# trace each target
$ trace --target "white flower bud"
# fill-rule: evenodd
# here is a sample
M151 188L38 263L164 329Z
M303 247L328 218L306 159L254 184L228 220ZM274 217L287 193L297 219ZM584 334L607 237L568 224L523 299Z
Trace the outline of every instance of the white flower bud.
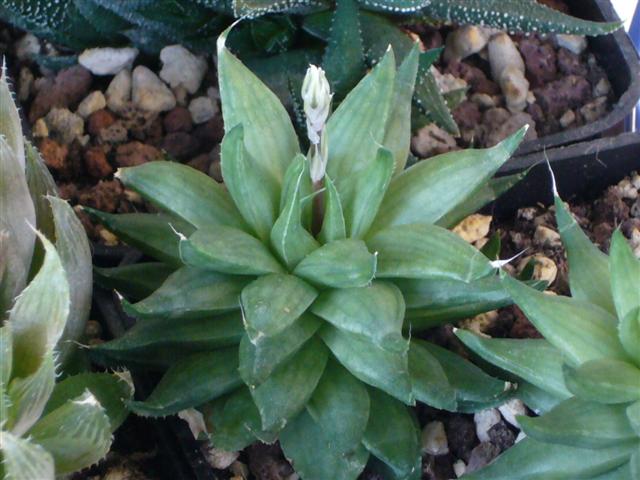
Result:
M319 183L324 177L328 159L328 145L327 136L326 132L322 134L320 145L316 144L311 145L308 156L310 163L310 175L313 183Z
M320 141L320 136L330 112L331 108L332 95L330 91L330 86L326 78L325 73L322 68L310 65L307 71L302 87L301 95L303 100L309 139L312 144L317 145Z

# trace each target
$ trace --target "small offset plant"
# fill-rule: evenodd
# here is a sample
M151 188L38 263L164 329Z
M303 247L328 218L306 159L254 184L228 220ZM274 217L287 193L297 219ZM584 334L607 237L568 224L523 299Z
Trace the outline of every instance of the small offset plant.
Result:
M418 401L449 410L471 411L502 403L512 394L510 383L494 379L457 355L416 337L420 330L496 308L510 301L496 274L496 263L447 229L515 183L519 177L489 180L523 140L524 129L492 149L453 152L403 170L409 153L411 100L419 59L417 44L397 69L392 49L331 114L332 97L323 70L310 67L302 91L310 149L303 155L292 122L278 98L225 48L226 32L218 43L219 83L226 131L221 150L224 187L202 173L179 163L155 162L119 170L116 177L157 207L162 213L113 215L87 209L113 232L157 261L97 271L102 281L138 302L123 301L124 310L137 319L136 325L119 339L94 347L93 354L100 361L166 372L147 400L129 404L140 415L167 416L195 406L203 412L215 447L236 451L256 441L279 442L301 478L319 480L356 478L367 464L390 478L419 478L421 457L418 425L409 406Z
M640 263L619 230L613 236L609 257L599 251L582 231L561 200L556 194L557 221L569 259L571 298L541 294L507 277L502 280L509 294L546 339L520 340L484 338L462 330L457 331L458 337L479 356L513 376L508 378L519 383L522 397L540 416L535 418L521 417L516 418L527 437L510 449L485 469L465 477L474 480L562 479L577 478L640 480Z
M147 52L157 52L166 45L178 43L202 52L212 52L217 35L236 18L251 18L233 32L229 40L231 49L288 104L296 105L302 72L308 63L321 63L331 80L337 101L341 101L363 76L368 68L378 62L391 43L400 62L411 49L413 42L404 30L406 25L447 23L484 25L509 31L590 35L603 35L616 30L622 24L592 22L569 16L532 0L339 0L335 2L320 0L149 0L124 1L102 0L64 0L45 2L38 0L5 0L0 8L0 17L26 30L76 50L94 46L132 43ZM433 121L453 134L459 134L458 128L449 110L461 102L465 92L460 90L441 95L429 67L441 52L437 49L426 53L421 61L414 103L414 128Z
M78 355L74 348L83 331L91 298L91 260L87 238L71 207L55 196L45 196L55 186L36 150L23 139L20 120L8 86L3 67L0 85L0 359L0 477L4 479L49 479L87 467L101 459L110 449L112 432L127 416L122 399L131 395L128 385L113 375L84 373L68 377L56 385L56 367L63 364L76 369ZM51 238L37 231L36 225Z

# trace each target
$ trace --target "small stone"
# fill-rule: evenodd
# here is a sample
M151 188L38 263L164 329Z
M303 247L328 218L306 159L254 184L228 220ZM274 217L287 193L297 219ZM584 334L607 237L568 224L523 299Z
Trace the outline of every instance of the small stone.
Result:
M126 47L124 48L95 48L84 50L78 58L78 62L92 73L99 76L106 75L116 75L124 69L131 67L139 52L136 48Z
M481 442L488 442L490 439L488 432L491 427L501 421L501 416L498 410L494 408L483 410L474 414L474 420L476 427L476 435Z
M44 138L39 145L39 151L45 163L51 170L60 171L66 169L67 165L68 148L66 145L62 145L54 140L49 138Z
M490 131L485 140L485 145L488 147L493 146L504 140L515 133L527 124L529 127L525 135L525 141L532 140L538 138L536 127L536 123L530 114L522 112L517 113L509 116L503 121L496 125L493 121L489 125L493 124L496 127L491 131ZM486 113L503 110L501 109L494 109L486 111ZM485 113L485 120L487 116Z
M102 327L100 323L100 322L93 320L89 320L86 322L85 329L85 335L89 337L99 337L102 333Z
M239 456L239 452L231 452L211 447L207 448L206 455L207 460L210 465L214 468L222 470L226 469L232 464L236 461Z
M171 110L176 106L176 101L174 96L170 89L162 82L158 76L145 66L140 65L133 70L132 79L132 100L135 106L141 110L154 113Z
M200 154L188 162L187 161L187 165L206 174L208 174L211 162L211 157L207 154Z
M190 430L193 436L193 438L197 440L206 435L207 435L207 429L203 414L197 410L193 408L189 408L178 412L177 416L188 424ZM227 466L222 468L226 468Z
M491 440L491 443L495 446L502 452L506 450L512 446L515 442L515 436L514 434L507 425L505 421L501 420L500 422L493 426L489 429L488 434Z
M493 217L479 214L474 214L467 217L454 227L452 231L469 243L475 242L487 236L490 230L491 224Z
M34 83L35 79L33 74L30 69L26 67L22 67L19 74L18 81L18 98L20 102L25 102L29 99Z
M33 123L39 118L44 116L54 107L74 110L83 98L89 93L92 81L92 77L89 71L82 66L76 65L76 66L66 69L60 71L53 80L49 79L40 79L36 80L35 84L38 90L29 110L29 120Z
M21 61L31 60L34 57L39 54L41 50L41 46L39 41L37 37L31 33L27 33L19 39L17 41L15 45L15 53L17 58Z
M495 458L499 455L500 449L488 441L481 443L473 449L467 466L466 473L472 473L482 468L490 463Z
M477 105L483 110L496 107L497 105L496 99L492 96L488 94L484 93L474 93L471 97L471 101Z
M523 416L527 415L527 411L525 405L521 400L517 399L512 399L507 402L498 408L500 412L505 420L516 428L521 429L516 419L516 416Z
M64 144L69 144L84 134L84 122L82 118L65 108L53 108L47 115L45 119L51 135L56 137Z
M434 124L428 124L418 131L411 141L411 146L414 153L420 158L427 158L436 155L458 149L455 138L447 132Z
M218 108L209 97L204 96L195 98L190 102L188 109L191 115L193 122L197 124L201 124L206 122L214 117L218 114Z
M447 37L445 51L443 55L444 61L448 63L453 60L459 61L469 56L479 52L487 46L490 34L488 30L478 26L463 26L450 33Z
M161 147L164 150L173 157L179 160L187 159L194 156L197 152L200 146L200 142L191 134L183 132L176 132L166 135L162 142Z
M135 141L120 145L117 148L115 161L118 167L129 167L136 166L159 159L161 156L161 152L156 148L150 145Z
M619 182L617 186L615 187L621 198L625 199L634 200L639 196L638 190L637 186L636 188L628 177Z
M32 128L32 134L34 138L44 138L49 136L49 130L45 121L42 117L35 122Z
M125 142L128 138L128 132L126 128L121 121L117 121L113 123L113 124L106 128L101 129L98 134L98 140L103 143L108 143L113 144Z
M554 230L548 227L542 225L538 225L535 231L534 236L534 242L539 245L543 247L547 247L556 248L562 246L561 238L560 234Z
M215 148L213 147L219 144L224 136L224 127L223 120L221 115L218 115L203 124L199 125L194 129L193 134L195 136L205 149Z
M457 461L453 463L453 469L456 476L458 478L462 477L466 472L466 465L464 461L462 460L457 460Z
M603 97L596 98L596 99L580 108L579 112L585 120L585 121L589 123L594 122L602 117L607 112L608 106L608 102L607 97Z
M181 45L172 45L162 49L160 53L160 58L163 64L162 69L159 76L173 88L180 86L184 87L192 96L198 90L207 71L207 61L201 56L196 56Z
M77 112L81 117L86 119L93 113L99 110L104 109L107 105L104 95L101 91L94 91L84 98L77 108Z
M606 77L602 77L595 86L593 90L593 96L597 98L597 97L606 96L610 94L612 89L611 85L609 81Z
M179 86L171 89L176 99L177 105L184 107L188 107L189 93L183 86Z
M562 48L566 49L577 55L579 55L587 49L587 41L585 37L578 35L558 34L555 36L557 45Z
M463 320L460 323L460 327L476 333L480 335L484 335L495 326L499 316L497 311L490 311L476 316L472 318Z
M107 110L103 109L92 113L88 118L86 124L88 133L93 136L97 136L101 130L110 127L116 120L113 114Z
M206 93L209 98L216 104L220 101L220 95L219 91L216 87L210 86L212 87L207 88Z
M572 110L567 110L562 116L559 120L560 125L565 129L574 124L576 120L576 115L574 111Z
M536 280L546 281L550 285L554 282L557 276L558 270L557 266L553 260L541 254L538 254L526 257L522 259L518 266L518 271L522 272L529 262L529 261L534 260L534 269L532 278Z
M180 106L177 106L166 114L163 120L164 127L167 133L182 132L187 132L191 131L193 127L193 123L191 115L188 109Z
M498 82L503 92L508 110L514 113L521 112L526 108L530 97L529 83L524 74L516 66L510 66L504 70Z
M636 172L633 172L631 176L631 182L635 189L640 190L640 174Z
M449 449L446 435L443 423L438 421L427 423L422 432L422 452L435 456L445 455L449 453Z
M94 146L87 149L84 153L84 160L87 173L94 178L101 179L107 177L113 173L113 167L108 163L104 149L102 146Z
M123 70L116 75L110 83L105 94L108 107L112 112L119 112L127 106L131 99L132 77L130 70Z

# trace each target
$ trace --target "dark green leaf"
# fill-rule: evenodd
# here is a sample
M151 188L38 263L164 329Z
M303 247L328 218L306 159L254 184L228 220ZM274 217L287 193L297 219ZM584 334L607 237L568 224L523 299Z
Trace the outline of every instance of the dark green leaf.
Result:
M575 369L565 367L565 379L567 387L570 391L582 399L609 404L632 402L640 400L640 369L629 363L613 359L598 359L585 362Z
M418 109L426 118L429 123L435 123L449 133L455 136L460 136L460 131L451 113L446 100L441 91L433 74L429 68L420 68L414 95L414 103Z
M107 289L114 289L124 295L130 296L137 300L144 298L150 295L161 286L167 278L175 269L163 263L157 262L141 263L109 268L104 268L94 267L94 277L97 284Z
M333 182L329 176L325 174L324 183L325 188L324 203L325 210L322 228L318 236L319 241L326 243L346 238L346 226L340 197L336 188Z
M435 408L455 411L457 407L456 393L449 382L445 373L437 359L426 349L419 343L412 341L410 344L409 357L409 367L414 394L417 400Z

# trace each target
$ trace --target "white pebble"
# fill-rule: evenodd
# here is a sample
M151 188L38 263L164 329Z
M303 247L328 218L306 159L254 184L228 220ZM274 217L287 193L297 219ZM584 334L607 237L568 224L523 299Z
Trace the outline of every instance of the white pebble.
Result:
M207 71L207 62L203 57L195 55L181 45L172 45L164 48L160 51L160 56L163 66L160 72L160 77L173 88L183 86L192 96L198 90Z
M145 66L139 66L134 69L132 77L132 100L136 107L147 112L156 113L171 110L176 106L176 101L175 97L169 88L162 81L158 76Z
M500 412L505 420L516 428L520 428L519 424L516 419L516 416L522 416L527 415L527 411L525 405L521 400L517 399L512 399L507 402L499 407L498 408Z
M494 408L483 410L474 414L474 420L476 427L476 435L481 442L489 442L490 438L488 433L490 429L501 421L501 416L498 410Z
M566 49L578 55L585 51L587 47L587 39L583 36L578 35L556 34L556 42L558 46Z
M85 97L79 105L77 109L77 114L85 119L93 113L97 111L105 108L107 104L104 94L99 90L90 93L87 97Z
M78 58L78 62L93 74L98 76L111 75L115 75L125 69L131 68L139 52L136 48L126 47L124 48L95 48L84 50Z
M449 453L449 450L447 438L443 423L438 421L427 423L422 432L422 452L435 456L445 455Z
M195 124L199 124L204 123L213 118L218 114L218 106L207 96L201 96L193 99L190 103L188 109Z
M117 113L121 111L129 104L131 97L132 76L130 70L123 70L113 78L108 87L105 95L108 108L112 111Z
M462 477L466 472L467 467L464 461L460 459L453 463L453 469L456 476L458 478Z
M493 217L479 214L474 214L467 217L454 227L452 231L469 243L473 243L487 236L489 232Z

